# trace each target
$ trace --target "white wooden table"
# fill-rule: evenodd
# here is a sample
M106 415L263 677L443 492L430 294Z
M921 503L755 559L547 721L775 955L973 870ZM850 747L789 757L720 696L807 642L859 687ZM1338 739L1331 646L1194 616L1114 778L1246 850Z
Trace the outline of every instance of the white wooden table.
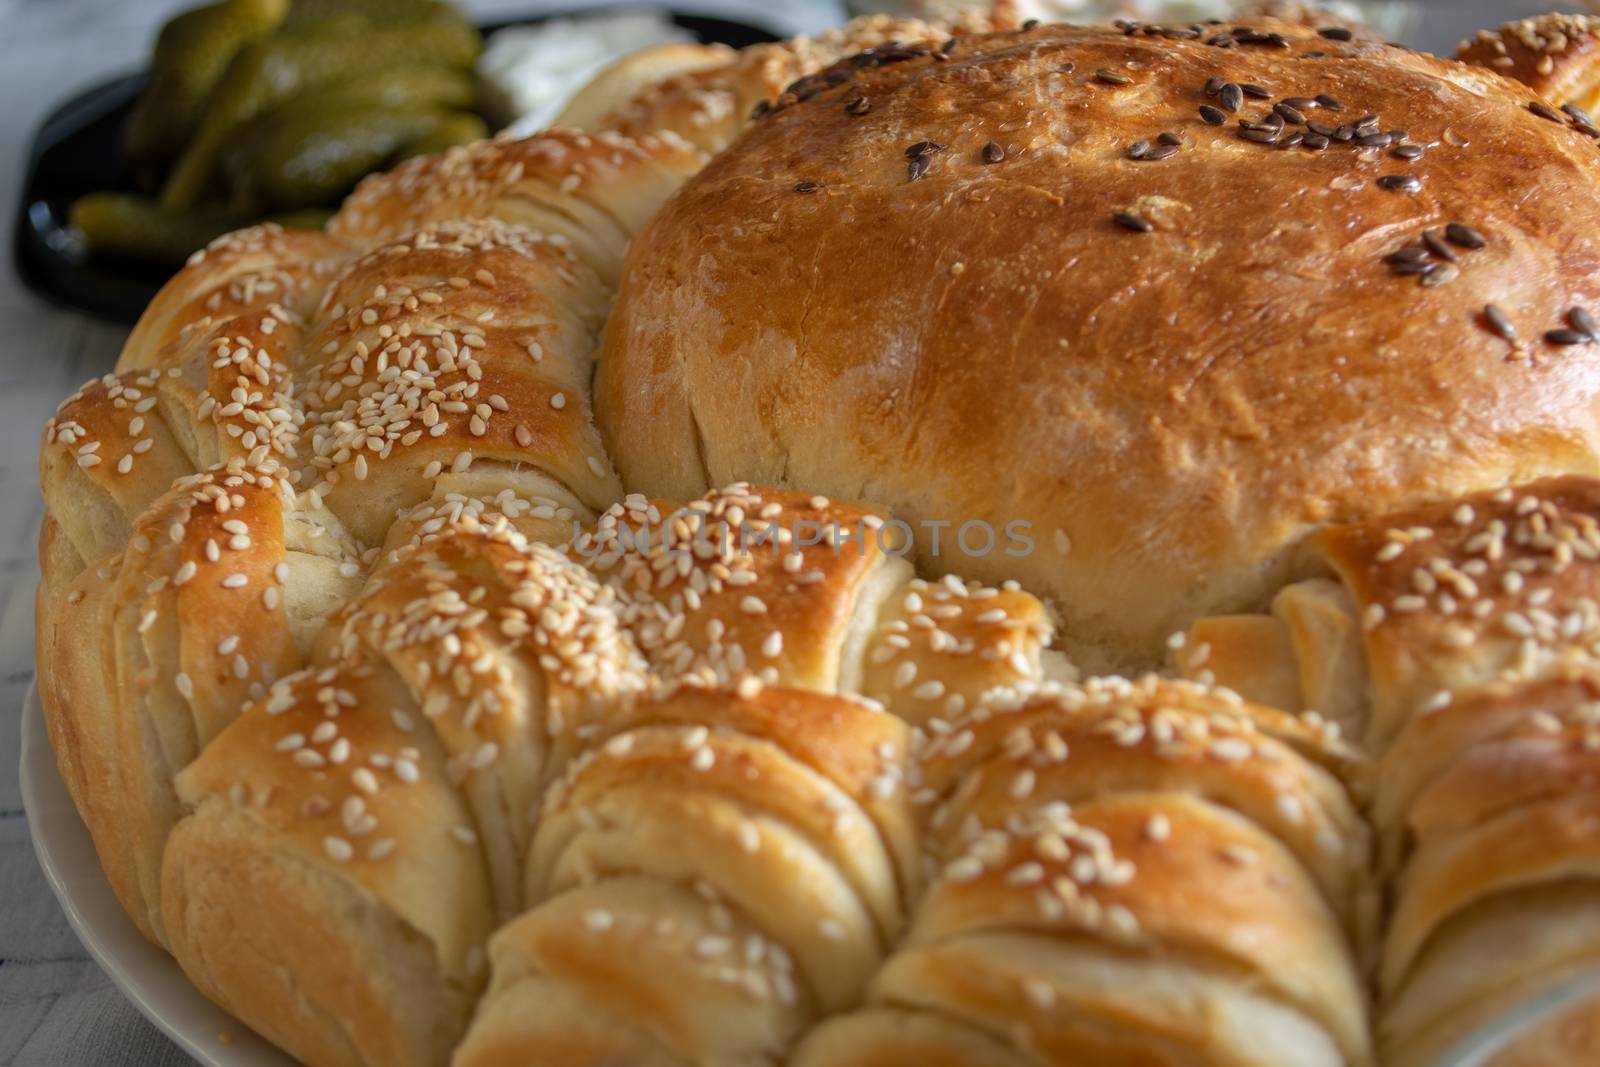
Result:
M177 1066L192 1062L138 1016L84 954L49 893L33 858L17 783L18 709L32 677L32 596L37 573L33 537L42 510L35 480L38 431L59 400L84 380L109 369L126 331L47 306L22 290L10 265L11 228L23 155L38 119L57 102L88 83L138 67L159 22L182 3L172 0L0 0L0 219L7 260L0 268L0 1064L27 1067ZM1548 9L1548 0L1431 0L1415 43L1444 50L1472 29ZM798 26L826 24L834 18L834 0L743 0L747 9L778 15ZM486 14L515 15L539 8L539 0L468 0ZM724 0L699 6L735 8L742 0ZM581 0L545 6L580 7Z

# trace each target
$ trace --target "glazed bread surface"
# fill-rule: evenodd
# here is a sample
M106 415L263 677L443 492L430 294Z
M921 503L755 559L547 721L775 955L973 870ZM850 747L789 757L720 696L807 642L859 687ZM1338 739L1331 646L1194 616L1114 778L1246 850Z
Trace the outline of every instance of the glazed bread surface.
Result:
M1027 524L1036 551L967 556L919 537L919 563L1026 583L1061 609L1065 647L1097 665L1127 668L1158 663L1162 638L1199 615L1260 608L1285 581L1315 573L1300 547L1316 528L1535 477L1596 470L1593 350L1549 343L1572 306L1593 303L1598 146L1529 89L1480 69L1372 42L1331 40L1302 25L1261 24L1283 41L1220 47L1215 34L1050 26L844 62L782 101L685 185L636 240L601 355L596 404L607 443L636 488L682 495L737 477L880 501L903 520ZM1451 253L1423 283L1384 261L1428 232ZM1491 303L1507 317L1519 340L1509 342L1484 320ZM1453 223L1474 246L1458 249L1442 236Z

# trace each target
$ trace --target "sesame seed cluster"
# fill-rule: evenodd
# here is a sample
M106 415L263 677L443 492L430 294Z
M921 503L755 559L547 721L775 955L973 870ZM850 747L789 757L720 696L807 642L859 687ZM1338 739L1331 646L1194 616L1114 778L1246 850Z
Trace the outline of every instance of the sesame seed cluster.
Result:
M1366 690L1363 701L1340 721L1376 762L1358 789L1376 841L1372 879L1392 893L1378 948L1378 1045L1385 1064L1437 1063L1462 1036L1527 1003L1567 974L1569 952L1588 941L1580 917L1592 904L1593 769L1600 743L1596 631L1596 561L1600 561L1600 486L1587 476L1565 476L1472 495L1322 532L1314 544L1340 584L1315 579L1302 596L1280 594L1272 615L1203 620L1173 642L1178 668L1191 677L1263 700L1282 680L1260 664L1264 647L1291 667L1289 694L1271 702L1311 717L1309 693L1293 683L1339 673ZM1575 934L1558 947L1523 928L1534 914ZM1476 954L1509 938L1515 945L1499 951L1501 970L1470 965ZM1340 668L1354 642L1360 669ZM1563 1049L1581 1050L1581 1038L1566 1038Z
M748 125L883 119L895 79L981 78L984 55L1050 54L1049 85L1124 111L1166 68L1104 58L1116 49L1195 49L1303 65L1377 52L1344 26L1120 24L1082 45L1096 58L1080 72L1047 27L982 38L927 25L870 18L822 39L748 50L730 68L673 79L618 111L618 131L487 141L364 182L324 235L256 227L209 247L156 299L115 371L70 396L44 431L40 694L65 777L123 907L205 993L306 1064L932 1064L1198 1063L1319 1067L1424 1066L1463 1030L1536 994L1580 953L1528 935L1529 915L1554 915L1590 949L1600 755L1599 487L1586 476L1548 479L1324 528L1310 540L1314 579L1273 578L1270 612L1211 617L1187 603L1168 672L1090 678L1055 645L1083 607L1052 587L1049 605L1011 577L944 574L891 537L890 509L812 492L799 455L785 455L779 490L724 478L715 438L678 450L670 410L641 421L694 492L623 493L649 465L603 434L604 344L652 342L612 315L629 276L668 268L630 252L670 196ZM1348 153L1358 164L1413 165L1464 138L1418 139L1371 116L1332 122L1355 97L1218 77L1187 87L1185 123L1113 147L1118 174L1150 175L1202 152ZM955 136L895 137L855 192L926 190L966 167L1003 186L1041 157L1085 151L1066 127L974 125ZM1430 291L1495 260L1497 231L1439 219L1363 285L1416 275ZM1106 194L1098 240L1175 240L1181 204ZM768 176L765 191L819 210L852 190L824 155L802 153ZM1057 525L1047 540L1052 567L1094 556L1100 534ZM1472 327L1538 365L1495 304ZM1514 105L1588 148L1585 113L1536 110ZM1409 172L1374 179L1380 193L1418 195L1423 181ZM1224 140L1202 142L1245 106L1264 107ZM1511 979L1481 964L1485 943L1514 965ZM891 389L877 410L889 419L912 399Z

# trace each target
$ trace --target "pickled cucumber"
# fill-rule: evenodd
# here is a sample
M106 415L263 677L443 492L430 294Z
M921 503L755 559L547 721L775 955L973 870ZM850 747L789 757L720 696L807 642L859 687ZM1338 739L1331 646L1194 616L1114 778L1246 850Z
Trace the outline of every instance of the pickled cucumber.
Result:
M403 146L395 161L416 157L441 153L453 147L485 139L490 135L486 122L479 115L467 112L456 112L447 116L429 132Z
M322 229L333 212L323 209L294 211L260 218L215 207L177 212L165 208L154 198L118 193L93 193L79 199L71 208L69 221L95 255L116 255L174 266L180 265L194 252L222 234L262 221L276 222L287 229Z
M285 31L296 31L337 18L355 16L371 21L393 21L436 13L442 8L449 8L438 0L292 0L284 22Z
M349 19L335 18L294 33L283 32L245 47L230 63L206 109L198 133L183 154L163 190L162 202L172 209L191 206L204 199L217 178L219 158L229 138L252 119L293 98L350 78L352 71L366 72L366 77L389 68L436 66L469 70L482 46L478 31L450 8L438 8L420 16L388 23L374 22L353 33L348 27ZM334 32L342 24L347 30Z
M250 221L226 209L211 208L170 211L153 198L121 193L92 193L73 203L68 217L94 254L123 256L171 265L181 264L191 253L215 238Z
M450 113L444 109L394 108L359 104L333 108L325 107L294 120L271 124L238 152L229 154L227 172L232 188L253 204L268 208L287 209L325 204L347 193L362 176L385 165L402 147L433 131Z
M239 48L270 33L284 17L288 0L226 0L177 15L162 28L153 53L151 82L133 109L123 138L126 157L148 173L156 173L178 156L199 125L209 95Z

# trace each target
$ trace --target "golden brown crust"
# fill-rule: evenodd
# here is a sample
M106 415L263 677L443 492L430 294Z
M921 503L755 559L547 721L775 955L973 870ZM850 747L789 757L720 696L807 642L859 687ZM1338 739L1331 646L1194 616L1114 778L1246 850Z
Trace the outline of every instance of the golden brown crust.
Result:
M406 687L406 713L427 720L446 755L451 785L460 787L472 810L493 877L497 913L503 921L523 910L522 870L544 786L578 742L572 735L586 722L603 717L617 700L646 687L646 668L629 633L620 626L610 591L579 565L544 545L530 544L507 525L486 528L466 525L399 553L325 635L325 656L336 661L377 661L393 671Z
M599 1063L631 1047L629 1063L751 1063L778 1060L819 1014L853 1005L887 945L897 940L916 889L915 831L906 792L907 726L860 702L802 690L764 686L748 677L736 690L683 684L623 704L577 731L588 746L545 797L528 861L526 893L535 906L494 938L495 979L462 1054L465 1063L548 1062ZM572 1014L616 1019L615 1027L571 1027Z
M874 498L903 518L1032 522L1033 555L921 562L994 580L1013 576L1056 600L1068 649L1100 645L1117 661L1155 663L1160 638L1201 614L1260 605L1299 568L1291 549L1310 528L1593 462L1592 348L1558 351L1541 340L1575 304L1594 302L1592 232L1597 149L1582 135L1530 112L1532 94L1466 67L1375 43L1331 41L1282 25L1289 47L1224 47L1089 28L1047 26L1022 34L965 38L943 63L926 56L854 72L850 81L764 119L688 184L636 242L603 357L596 399L606 437L635 489L688 496L705 485L675 458L701 450L711 484L736 477ZM1206 125L1197 112L1211 76L1261 84L1280 97L1332 93L1346 109L1321 118L1350 122L1366 112L1435 146L1413 164L1337 142L1325 152L1276 149ZM1463 255L1452 285L1422 287L1381 261L1424 229L1459 221L1483 231L1489 247ZM1128 161L1127 147L1173 128L1188 142L1169 160ZM1510 313L1527 343L1514 349L1484 326L1477 313L1491 301ZM941 144L921 180L908 181L907 150L927 139ZM1156 232L1132 234L1112 221L1116 211L1143 211ZM1417 195L1379 188L1378 179L1411 173L1424 183ZM1465 159L1527 160L1528 166L1462 166ZM1239 204L1282 201L1290 206L1248 212ZM858 95L872 99L864 116L845 108ZM1240 114L1259 119L1268 105L1251 102ZM990 140L1006 158L983 161Z
M1494 30L1485 30L1459 44L1455 56L1464 62L1485 67L1527 85L1555 105L1574 105L1584 110L1595 106L1600 87L1600 19L1588 15L1552 13L1508 23ZM1585 119L1578 124L1594 131L1589 136L1600 137L1600 130L1594 130L1592 121Z
M790 1062L793 1067L895 1067L908 1062L924 1067L1033 1067L1036 1061L1011 1050L1007 1045L975 1029L959 1025L935 1013L884 1009L869 1009L833 1019L813 1029L796 1050Z
M484 977L482 947L494 915L484 858L468 810L450 781L443 754L425 732L392 711L405 692L392 676L357 666L304 672L285 680L219 737L177 780L177 789L194 811L175 830L166 851L162 902L173 953L200 989L291 1053L312 1064L438 1064L463 1032L474 991Z
M802 96L824 83L822 72L849 56L875 51L893 53L906 48L932 49L955 34L979 33L1014 25L1003 15L974 11L957 25L870 15L818 36L754 46L739 51L730 62L662 79L632 95L599 120L599 126L635 137L669 132L712 154L727 148L763 110L792 96Z
M1032 804L1074 804L1109 794L1145 791L1179 793L1236 811L1282 841L1318 883L1332 908L1355 930L1365 925L1368 832L1344 786L1333 774L1298 754L1296 744L1314 752L1323 744L1290 717L1213 695L1204 689L1145 680L1131 687L1092 683L1088 689L1066 688L1016 703L992 702L957 720L923 748L920 802L941 804L931 823L932 843L945 843L975 815L992 826L995 812L1025 796Z
M874 1006L932 1010L1050 1062L1226 1063L1231 1064L1368 1062L1363 1000L1350 941L1335 912L1359 926L1355 891L1364 872L1365 830L1341 784L1273 735L1336 762L1339 745L1299 720L1188 684L1111 680L997 698L944 727L919 752L917 801L930 812L927 840L934 876L909 935L873 984ZM1188 890L1197 877L1213 889L1202 907ZM1263 995L1280 1003L1275 1010L1260 1006Z
M568 243L575 254L609 284L614 284L628 240L677 186L704 163L703 155L672 134L629 137L609 130L594 134L556 129L526 139L482 141L438 155L411 160L387 173L366 178L329 224L331 233L366 247L395 240L437 222L492 218L530 228Z
M887 551L889 543L876 513L859 506L793 492L766 492L735 483L683 505L631 496L607 511L576 545L576 553L619 592L625 619L657 673L667 679L691 675L730 685L749 673L764 682L828 692L858 688L867 630L874 626L887 593L911 576L909 567Z
M1529 677L1556 657L1595 650L1600 623L1600 479L1570 476L1466 496L1457 500L1416 508L1361 524L1333 528L1317 536L1316 545L1340 575L1361 609L1373 697L1370 741L1381 752L1412 716L1446 707L1453 698L1499 676Z
M957 717L991 690L1039 683L1047 677L1044 653L1053 635L1054 626L1042 602L1011 584L999 590L949 577L935 583L915 578L890 598L868 643L860 684L862 695L878 700L903 719L925 727Z
M312 1067L621 1063L678 1067L783 1063L1366 1067L1375 1031L1402 1064L1545 989L1600 953L1597 827L1600 481L1561 473L1596 466L1592 352L1572 305L1592 299L1594 134L1499 77L1332 31L1317 14L1206 27L1043 28L974 36L1011 16L1000 12L957 28L868 18L826 38L758 49L645 90L608 120L628 129L485 142L366 181L324 236L258 228L213 244L162 291L114 372L68 400L45 434L38 647L47 728L116 895L210 996ZM899 533L924 519L985 520L1004 541L988 552L900 557ZM1078 668L1154 661L1162 634L1192 625L1177 662L1199 682L1076 678ZM1368 1026L1362 975L1382 888L1394 891L1378 1031ZM1370 109L1424 151L1303 140ZM1266 112L1258 84L1301 139L1208 126L1200 105ZM1369 871L1368 767L1335 726L1361 727L1386 765L1373 810L1385 866ZM1450 220L1472 224L1426 245L1437 269L1418 287L1382 255ZM597 430L590 381L630 241L629 286L607 328ZM651 543L595 548L626 524L653 526ZM1050 650L1058 607L1079 663ZM727 150L657 214L713 150Z
M226 234L189 258L188 264L163 287L136 325L119 360L119 370L160 365L161 354L187 334L205 330L225 320L266 313L276 305L298 315L311 310L331 274L355 251L348 244L317 231L285 230L271 223Z
M307 344L315 359L301 386L314 487L366 545L380 543L399 511L420 502L443 470L466 471L475 463L527 464L546 473L594 506L621 492L591 422L583 386L605 296L604 286L563 245L541 234L491 221L437 224L392 244L382 245L347 269L328 291Z
M675 42L644 49L621 58L600 72L571 98L551 125L558 127L589 131L607 128L609 115L635 98L676 77L724 67L737 60L739 53L725 46Z

